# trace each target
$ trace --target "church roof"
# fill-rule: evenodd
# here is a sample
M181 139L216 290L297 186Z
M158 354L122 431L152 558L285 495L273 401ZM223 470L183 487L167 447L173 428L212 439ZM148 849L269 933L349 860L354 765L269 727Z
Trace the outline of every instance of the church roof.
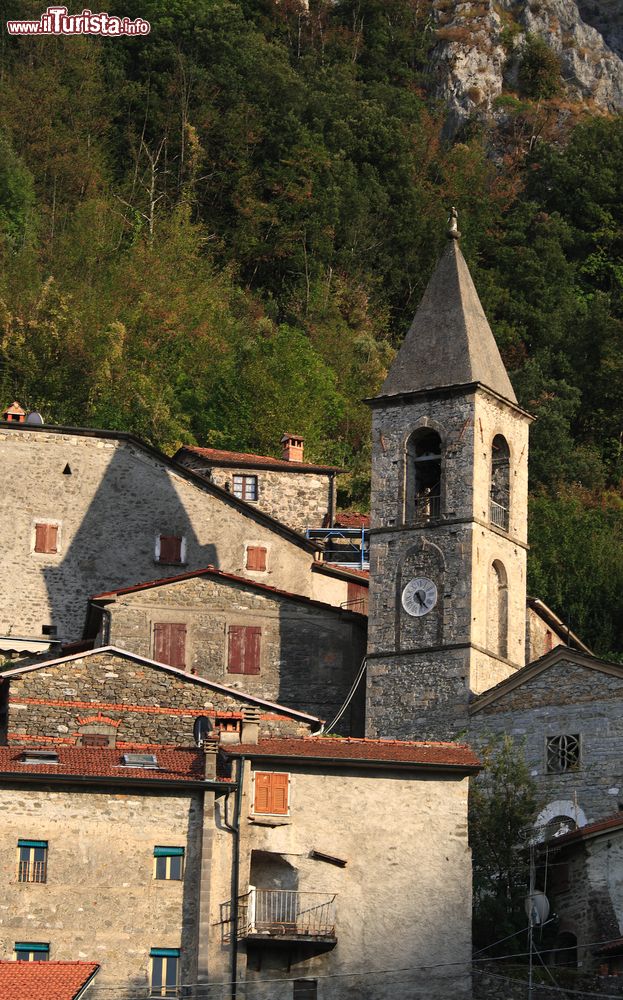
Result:
M479 383L515 404L517 400L469 271L459 246L458 238L450 238L430 280L414 319L379 394L383 396L432 390L457 385Z

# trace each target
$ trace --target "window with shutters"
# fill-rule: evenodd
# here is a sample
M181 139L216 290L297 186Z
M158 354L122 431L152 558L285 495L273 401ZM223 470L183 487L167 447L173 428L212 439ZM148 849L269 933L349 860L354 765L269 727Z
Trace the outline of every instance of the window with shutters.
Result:
M49 961L49 943L33 942L16 942L14 947L15 951L15 957L17 961Z
M150 997L177 997L179 993L178 989L179 971L180 950L168 948L152 948L150 952L151 963L150 986Z
M349 610L364 614L368 614L368 598L369 590L367 586L348 581L347 598L346 606Z
M156 541L156 552L155 557L157 562L171 564L182 564L185 560L185 539L181 536L159 535Z
M248 502L253 502L258 500L258 478L254 475L233 475L233 492L235 496Z
M174 623L153 623L153 650L152 655L154 660L181 669L185 669L186 663L186 636L187 628L186 624Z
M35 534L34 551L38 553L54 554L58 553L59 527L57 524L45 523L35 523Z
M227 669L229 673L249 674L260 674L261 637L261 627L255 626L229 625L228 633Z
M265 547L257 546L247 546L246 568L248 570L261 572L266 571L267 559L267 551Z
M289 793L290 777L288 773L276 772L263 772L255 771L254 776L254 810L255 814L289 815Z
M47 877L48 841L18 839L18 882L33 883L46 883Z
M156 846L154 849L154 878L157 880L183 880L185 848L181 847L174 847Z

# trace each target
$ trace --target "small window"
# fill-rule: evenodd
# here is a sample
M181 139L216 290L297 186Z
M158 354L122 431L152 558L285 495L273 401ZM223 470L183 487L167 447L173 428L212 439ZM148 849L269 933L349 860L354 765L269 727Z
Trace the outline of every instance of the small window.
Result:
M35 526L35 544L34 551L38 553L55 554L58 552L58 525L46 523L37 523Z
M260 673L261 633L261 627L249 626L230 625L228 631L228 672L251 675Z
M184 670L186 666L186 639L187 625L178 623L153 623L153 658L157 661Z
M184 539L180 536L170 536L160 535L157 540L156 547L156 561L169 564L179 564L183 562L185 554L184 549Z
M148 769L158 768L158 761L155 754L145 753L136 753L131 752L123 754L122 759L123 766Z
M233 475L233 492L235 496L248 502L253 502L258 500L258 483L257 476L253 475Z
M289 789L290 779L289 774L278 772L254 772L254 811L259 814L282 815L289 815Z
M490 492L490 519L491 523L508 532L509 526L510 496L510 453L508 444L502 435L495 435L492 444L492 458Z
M156 846L154 849L154 878L157 880L182 880L183 876L185 850L181 847L172 847Z
M150 953L151 961L151 972L150 993L151 997L176 997L178 992L178 978L180 949L152 948Z
M110 737L104 734L90 733L85 733L80 736L79 745L85 747L98 747L102 748L111 746Z
M54 637L57 636L58 627L54 625L42 625L42 635L50 636Z
M56 751L40 750L27 750L21 754L20 761L24 763L33 764L42 764L55 765L59 764L59 758Z
M16 942L14 947L15 949L15 956L17 961L49 961L49 944L37 942Z
M18 883L47 883L47 867L48 841L18 839Z
M248 546L247 551L246 568L248 570L261 572L266 571L267 553L266 548L258 546Z
M547 773L562 773L578 769L580 762L580 740L579 735L570 735L564 734L547 739L546 752Z
M318 993L317 980L313 979L295 979L293 982L293 1000L317 1000Z

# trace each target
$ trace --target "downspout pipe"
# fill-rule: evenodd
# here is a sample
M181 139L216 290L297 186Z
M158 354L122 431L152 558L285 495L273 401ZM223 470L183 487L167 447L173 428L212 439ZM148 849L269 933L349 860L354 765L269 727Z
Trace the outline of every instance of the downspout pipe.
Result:
M239 903L240 875L240 825L242 806L244 768L246 758L242 756L238 759L237 784L235 798L234 820L232 830L233 834L232 883L232 939L231 962L231 1000L237 1000L238 992L237 967L238 955Z

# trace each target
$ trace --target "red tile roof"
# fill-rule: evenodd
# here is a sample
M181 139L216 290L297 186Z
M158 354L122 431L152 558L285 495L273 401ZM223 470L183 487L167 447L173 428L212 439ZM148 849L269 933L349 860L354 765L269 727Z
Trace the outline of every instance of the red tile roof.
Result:
M357 512L337 512L335 519L334 526L344 528L361 528L368 529L370 526L370 516L366 514Z
M173 584L197 577L204 576L216 577L224 581L230 581L254 590L258 590L314 606L340 614L348 610L299 594L282 590L273 586L220 570L211 565L208 567L168 577L147 581L108 592L104 592L91 596L90 601L102 600L136 592L155 587Z
M52 961L36 962L0 961L0 997L4 1000L74 1000L90 979L96 974L100 967L97 963L77 961Z
M557 848L595 836L601 833L613 830L619 828L623 828L623 812L620 812L608 818L585 825L577 829L558 837L553 838L547 845L551 848Z
M208 460L211 464L232 466L257 467L264 467L273 468L281 471L337 473L345 471L340 467L320 465L276 458L268 456L192 446L184 446L178 454L183 451L198 455Z
M221 748L229 755L243 755L253 757L295 757L307 759L319 759L336 762L345 761L362 761L378 763L420 765L474 769L480 767L479 759L468 746L454 743L420 742L374 739L305 737L292 739L280 738L260 739L257 744L228 745Z
M623 936L610 941L596 949L597 953L603 953L605 954L615 952L623 951Z
M157 782L202 780L204 776L204 754L194 748L173 749L151 746L143 752L156 754L158 767L153 769L127 766L123 764L122 758L124 751L120 749L69 747L56 746L50 747L35 746L28 747L22 746L0 747L0 775L17 774L52 775L60 778L67 775L98 778L133 779L139 778ZM26 763L20 758L37 750L50 750L57 754L59 763Z

